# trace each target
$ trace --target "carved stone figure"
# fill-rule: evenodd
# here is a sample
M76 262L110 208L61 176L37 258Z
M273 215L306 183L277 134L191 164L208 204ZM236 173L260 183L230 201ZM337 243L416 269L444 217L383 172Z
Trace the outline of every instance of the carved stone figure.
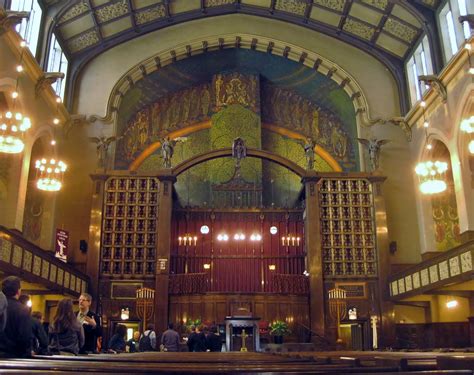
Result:
M102 137L89 137L89 140L97 145L98 167L101 168L106 168L107 166L108 149L109 149L111 143L117 140L118 140L118 138L114 136L110 137L100 136Z
M237 165L240 165L240 161L244 158L246 157L246 149L245 142L242 138L238 137L239 138L234 139L232 146L232 157L233 157L237 159Z
M170 140L169 137L165 137L162 142L161 147L161 151L162 157L164 161L164 167L167 168L171 168L171 161L174 151L174 147L176 143L176 141Z
M315 155L315 149L316 143L313 139L309 138L307 138L305 144L304 143L304 148L306 159L307 164L306 169L310 170L314 169Z
M368 151L369 157L371 163L372 171L376 171L378 169L379 165L379 155L381 147L382 146L387 143L391 141L387 140L379 140L375 138L373 138L369 140L367 139L357 138L358 141L366 147Z

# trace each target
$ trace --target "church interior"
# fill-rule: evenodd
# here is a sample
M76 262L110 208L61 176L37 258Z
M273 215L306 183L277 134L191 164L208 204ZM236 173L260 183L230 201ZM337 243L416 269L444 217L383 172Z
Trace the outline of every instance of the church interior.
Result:
M130 335L152 323L159 334L172 322L183 336L192 324L218 325L227 351L345 351L463 349L474 347L474 57L474 2L461 0L0 0L0 277L18 275L34 309L42 312L47 323L64 296L76 299L85 291L93 296L93 309L101 316L105 343L119 324L126 324ZM284 343L274 343L271 326L284 325Z

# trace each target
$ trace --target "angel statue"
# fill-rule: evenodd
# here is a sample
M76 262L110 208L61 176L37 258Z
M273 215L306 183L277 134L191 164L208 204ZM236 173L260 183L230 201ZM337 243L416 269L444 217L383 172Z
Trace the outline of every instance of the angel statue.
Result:
M98 158L98 167L101 168L106 168L107 166L107 161L108 151L111 144L113 142L118 141L116 140L120 139L114 136L109 137L103 136L99 136L101 137L89 137L90 142L96 143L97 154Z
M186 138L180 137L179 137L173 140L171 139L167 136L165 136L161 142L161 153L164 163L164 168L168 169L172 167L171 162L172 157L174 153L174 148L178 142L184 142Z
M391 141L387 140L379 140L375 138L370 139L357 138L357 140L367 148L369 154L369 158L371 163L372 171L376 171L378 169L379 165L379 155L381 147L382 146L387 143Z

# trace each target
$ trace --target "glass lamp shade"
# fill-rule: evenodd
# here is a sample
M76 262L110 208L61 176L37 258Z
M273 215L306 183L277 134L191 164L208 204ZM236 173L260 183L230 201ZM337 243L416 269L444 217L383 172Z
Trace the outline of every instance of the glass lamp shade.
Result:
M62 187L62 183L63 175L67 168L66 164L61 161L57 161L53 158L49 160L44 158L40 160L37 160L35 166L37 170L38 174L38 178L36 184L38 189L45 191L59 191Z
M12 113L10 110L4 113L0 113L0 152L14 154L22 152L24 148L23 136L26 131L31 128L31 122L28 117L24 117L20 112Z
M447 170L447 163L439 161L426 161L418 164L415 169L416 174L420 177L420 183L419 187L421 192L428 195L440 193L447 189L447 185L445 181L444 175Z

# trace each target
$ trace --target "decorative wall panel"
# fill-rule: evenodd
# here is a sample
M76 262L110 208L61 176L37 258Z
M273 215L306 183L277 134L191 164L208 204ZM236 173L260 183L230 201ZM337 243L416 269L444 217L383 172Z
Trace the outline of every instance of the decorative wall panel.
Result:
M319 185L319 197L321 213L321 232L323 259L323 272L326 277L354 277L363 278L377 276L375 233L374 208L371 182L365 179L323 179Z
M159 182L157 178L147 177L111 177L106 183L106 187L104 203L104 215L102 229L101 264L101 274L105 276L120 277L154 277L156 257L156 232L157 226Z

